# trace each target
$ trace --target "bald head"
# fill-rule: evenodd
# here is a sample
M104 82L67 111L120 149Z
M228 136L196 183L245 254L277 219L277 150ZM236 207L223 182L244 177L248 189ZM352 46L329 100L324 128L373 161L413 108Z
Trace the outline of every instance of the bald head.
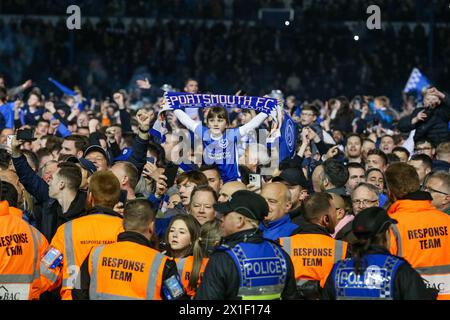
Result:
M139 180L138 171L134 165L132 163L128 162L117 162L112 166L111 170L118 179L120 183L122 188L125 189L126 187L127 186L134 190Z
M344 199L341 196L334 193L330 193L332 197L332 200L336 209L337 219L337 223L345 217L345 207L346 207Z
M343 198L341 196L334 193L330 193L333 199L333 202L336 208L344 208L345 206L345 202Z
M236 192L236 191L245 190L247 189L245 184L239 181L234 181L226 183L222 186L222 187L219 192L219 195L218 202L224 202L228 201L228 200L232 194Z
M276 182L274 183L269 183L264 185L261 192L261 196L263 196L267 202L269 207L269 213L266 220L270 221L274 221L279 219L288 213L292 206L291 197L290 192L287 186L282 183Z

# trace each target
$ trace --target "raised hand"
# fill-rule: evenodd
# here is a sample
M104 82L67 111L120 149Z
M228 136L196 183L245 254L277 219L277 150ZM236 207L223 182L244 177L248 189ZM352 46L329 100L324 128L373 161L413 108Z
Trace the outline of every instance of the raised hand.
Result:
M12 140L11 141L11 155L15 158L19 157L23 154L22 153L20 149L23 142L24 141L17 140L16 136L13 136Z
M141 89L147 89L147 90L151 88L151 85L148 79L149 78L145 78L145 80L137 80L136 82L137 86Z
M123 94L122 94L118 92L115 93L114 93L113 97L114 101L119 107L121 110L124 106L125 107L124 101L124 97Z
M123 216L124 214L124 204L122 202L118 202L114 207L113 210Z
M54 106L54 103L50 101L47 101L44 106L46 110L47 110L51 113L53 114L57 111L56 110Z
M143 132L148 132L150 129L150 124L151 118L149 113L144 109L140 109L137 113L136 116L137 122L138 120L139 130Z
M28 80L22 84L22 88L25 90L31 87L32 85L32 80Z
M59 125L60 125L60 121L57 119L53 120L51 120L49 130L49 132L55 132Z
M413 125L414 125L421 121L425 121L427 119L427 115L425 111L426 110L423 110L419 112L416 116L416 117L413 118L411 122L412 124Z
M90 120L89 121L89 130L92 134L92 132L96 132L97 130L97 128L100 122L96 119L94 118Z
M434 95L440 98L440 100L444 100L445 98L445 94L439 91L437 88L433 87L431 88L430 88L426 90L426 94L429 94Z
M111 144L116 142L115 138L116 128L117 127L110 127L106 129L105 134L107 138L108 143L110 143Z
M159 197L163 196L166 192L168 188L167 187L167 178L165 175L161 174L158 179L156 183L156 189L155 194Z
M309 143L311 139L309 135L308 136L309 130L307 130L307 127L304 127L301 132L301 138L302 144L309 144Z
M330 148L326 154L325 153L324 160L330 159L334 157L338 154L339 151L338 146L333 146L335 147Z

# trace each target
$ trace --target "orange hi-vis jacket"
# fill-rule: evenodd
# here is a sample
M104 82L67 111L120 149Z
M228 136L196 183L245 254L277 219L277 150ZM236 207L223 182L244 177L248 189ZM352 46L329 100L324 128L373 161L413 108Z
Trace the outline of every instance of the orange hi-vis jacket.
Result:
M47 249L48 243L45 237L36 229L22 219L22 213L18 208L9 207L7 200L0 203L0 300L35 300L39 299L40 294L45 291L40 278L39 262L41 257Z
M156 250L146 246L130 241L122 241L113 244L95 247L89 256L88 267L90 278L89 296L90 300L162 300L161 291L164 267L168 258Z
M306 282L312 280L320 281L320 285L323 289L327 278L336 262L345 258L347 249L347 243L342 241L336 240L330 236L322 234L296 234L290 237L280 238L280 243L285 251L290 255L294 267L297 286L300 286Z
M97 246L116 242L118 234L123 232L122 218L108 213L97 213L88 215L68 222L60 226L57 231L51 242L51 246L63 254L62 264L53 270L43 267L43 263L41 260L41 267L50 275L57 276L57 281L54 277L47 285L48 289L51 290L61 285L61 296L62 300L72 300L72 289L81 289L80 267L83 262L88 256L92 249Z
M178 272L180 276L181 281L186 293L190 297L194 297L197 291L189 287L189 283L190 277L192 273L194 261L194 256L189 256L187 257L178 259L174 259L177 265ZM199 287L204 271L209 260L208 258L203 258L199 273L197 288Z
M398 200L392 204L388 210L388 215L399 223L392 225L390 231L391 235L390 248L390 252L407 260L421 275L426 281L427 286L439 289L438 300L450 300L450 216L440 211L433 207L430 200Z

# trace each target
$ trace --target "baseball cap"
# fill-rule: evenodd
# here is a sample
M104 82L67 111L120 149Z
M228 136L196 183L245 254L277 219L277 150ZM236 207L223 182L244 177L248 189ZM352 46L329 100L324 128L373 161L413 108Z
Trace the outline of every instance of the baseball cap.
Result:
M78 158L74 156L70 156L72 157L67 158L67 160L65 161L77 164L78 163L85 169L91 174L95 173L97 170L97 169L94 164L90 161L84 158Z
M227 202L218 203L214 204L214 209L222 214L226 214L234 211L247 217L254 220L263 221L268 214L269 210L268 204L264 198L258 194L247 190L239 190L232 194Z
M356 216L352 223L352 230L355 236L360 239L368 239L386 230L390 224L397 224L396 220L390 218L385 210L379 207L372 207L365 209L358 214Z
M94 152L98 152L102 154L105 158L107 161L109 165L110 163L110 159L107 153L101 146L97 145L90 145L85 151L83 157L86 158L89 153Z
M304 188L308 188L308 184L304 174L301 169L297 168L288 168L284 170L283 170L279 176L273 178L271 182L278 182L282 181L287 182L290 186L294 186L298 185Z

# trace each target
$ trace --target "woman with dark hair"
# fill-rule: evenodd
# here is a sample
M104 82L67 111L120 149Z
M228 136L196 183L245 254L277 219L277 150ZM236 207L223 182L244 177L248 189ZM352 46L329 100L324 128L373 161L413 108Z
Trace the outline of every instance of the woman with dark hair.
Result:
M174 258L183 258L192 255L193 247L195 242L199 236L200 230L200 225L195 218L190 215L179 214L173 217L170 222L166 232L165 237L166 250L164 253L168 256Z
M214 251L215 247L219 245L221 238L220 221L216 219L215 220L209 221L202 225L200 231L200 235L194 243L193 251L193 255L177 260L177 267L184 287L186 292L189 297L195 297L196 291L200 284L202 276L209 259L209 255Z
M344 134L347 134L353 132L352 122L354 118L354 113L350 106L350 104L347 98L342 96L331 100L332 115L331 116L332 120L331 121L331 127L334 131L338 130Z
M348 259L337 262L328 277L322 292L322 298L326 300L430 300L437 298L437 290L427 288L423 280L417 271L413 269L407 261L399 257L390 254L388 250L391 233L390 226L398 222L390 218L384 209L377 207L372 207L361 211L355 218L352 225L352 230L357 240L352 246L352 257Z

